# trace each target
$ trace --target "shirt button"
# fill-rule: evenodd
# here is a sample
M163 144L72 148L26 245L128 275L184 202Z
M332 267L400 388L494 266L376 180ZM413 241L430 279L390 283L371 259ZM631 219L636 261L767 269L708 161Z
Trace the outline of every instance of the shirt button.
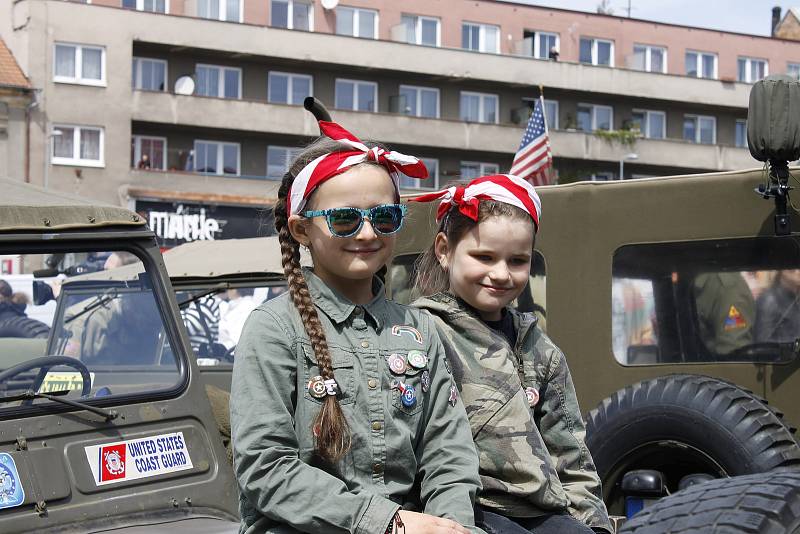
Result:
M364 348L369 348L370 345L368 341L362 341L361 343L361 347Z
M380 421L376 421L372 423L372 429L376 431L380 431L382 428L382 424Z
M363 314L363 309L359 307L356 307L354 311L356 315L360 315L359 316Z
M376 389L378 385L378 381L376 379L372 378L371 377L368 381L368 385L370 389Z
M375 463L373 466L373 473L378 474L382 472L382 465L379 463Z

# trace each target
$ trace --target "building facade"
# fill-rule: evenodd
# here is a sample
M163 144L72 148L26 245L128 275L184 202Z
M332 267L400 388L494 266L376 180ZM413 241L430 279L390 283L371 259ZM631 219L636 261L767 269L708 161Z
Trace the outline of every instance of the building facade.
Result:
M488 0L407 0L403 2L348 0L328 9L315 0L93 0L89 3L54 0L24 0L0 3L0 32L39 94L32 118L28 168L32 182L104 201L140 207L146 204L173 207L172 220L215 218L215 207L240 208L243 218L274 202L280 177L293 153L319 132L311 116L301 108L304 96L314 95L326 104L336 119L357 134L425 158L433 177L423 187L409 180L404 187L437 188L450 181L509 169L532 106L543 89L558 182L603 180L630 177L718 171L759 166L746 149L746 108L752 83L770 73L800 74L800 42ZM175 223L172 236L190 240L199 233ZM226 218L214 235L225 237ZM763 12L764 24L769 25L770 11Z
M30 114L34 100L34 93L31 85L3 40L0 37L0 177L8 177L23 181L31 178L26 172L26 159L28 152L27 146ZM3 265L0 265L0 275L3 271Z

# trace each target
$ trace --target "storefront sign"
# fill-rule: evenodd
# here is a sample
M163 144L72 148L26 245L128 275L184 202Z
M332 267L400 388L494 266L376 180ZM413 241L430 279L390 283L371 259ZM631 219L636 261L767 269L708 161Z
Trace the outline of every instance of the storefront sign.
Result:
M273 216L270 208L234 206L175 202L161 202L137 200L135 210L143 216L157 237L161 247L170 248L188 242L203 240L262 237L274 234Z

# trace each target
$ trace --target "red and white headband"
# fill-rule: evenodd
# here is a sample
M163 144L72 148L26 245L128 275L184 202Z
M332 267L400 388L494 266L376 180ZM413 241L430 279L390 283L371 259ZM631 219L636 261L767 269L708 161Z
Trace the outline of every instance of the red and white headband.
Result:
M345 150L327 153L313 160L300 171L293 181L287 200L290 215L301 213L312 192L325 181L346 171L353 166L369 161L373 161L384 167L392 179L396 191L399 191L400 174L415 178L423 179L428 177L428 172L425 166L418 158L392 151L387 151L379 147L370 148L365 145L354 135L336 123L319 120L320 131L327 137L345 146Z
M541 200L531 184L517 176L509 174L501 174L480 177L473 180L464 186L454 186L444 190L419 196L409 200L419 202L429 202L441 199L436 218L437 222L441 221L452 207L456 206L460 212L474 221L478 221L479 203L483 200L491 200L501 202L515 206L523 210L530 215L537 231L541 214Z

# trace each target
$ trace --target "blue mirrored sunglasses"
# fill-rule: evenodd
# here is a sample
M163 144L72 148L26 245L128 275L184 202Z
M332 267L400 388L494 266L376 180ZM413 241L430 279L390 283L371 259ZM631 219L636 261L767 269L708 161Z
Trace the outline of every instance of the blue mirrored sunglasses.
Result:
M392 235L402 228L404 217L407 212L407 206L402 204L385 204L366 209L347 207L333 208L324 210L306 211L300 214L304 217L309 218L325 216L330 233L335 236L345 238L357 235L363 226L365 217L370 220L373 230L379 235Z

